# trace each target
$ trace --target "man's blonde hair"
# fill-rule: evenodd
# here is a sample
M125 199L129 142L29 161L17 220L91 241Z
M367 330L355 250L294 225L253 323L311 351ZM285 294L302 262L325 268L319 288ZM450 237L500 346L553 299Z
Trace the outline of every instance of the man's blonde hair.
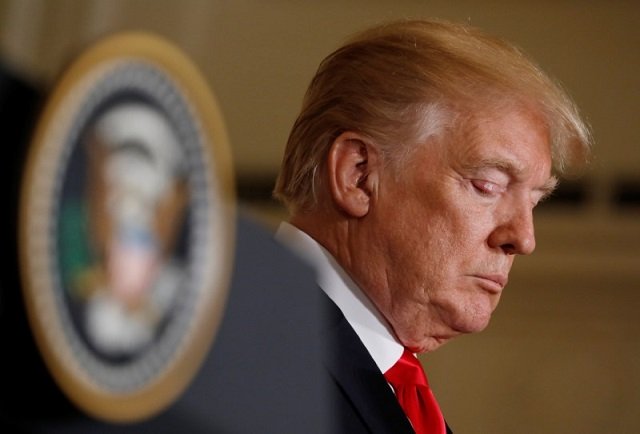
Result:
M589 131L568 94L517 48L468 25L441 21L405 20L381 25L361 33L326 58L320 65L306 93L301 111L291 131L273 194L293 212L312 208L316 203L316 183L328 151L334 140L345 131L358 132L376 143L387 163L398 166L404 164L408 155L429 137L457 127L470 115L482 111L489 112L509 104L521 104L537 112L546 123L550 135L554 168L559 174L568 166L586 160L591 140Z

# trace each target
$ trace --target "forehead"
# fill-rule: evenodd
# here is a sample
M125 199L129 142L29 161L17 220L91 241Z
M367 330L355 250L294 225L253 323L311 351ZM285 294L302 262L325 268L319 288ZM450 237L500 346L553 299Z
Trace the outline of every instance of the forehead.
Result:
M462 168L467 167L471 168L494 167L514 175L525 175L532 172L536 172L541 176L550 177L551 165L551 148L548 128L540 116L536 116L534 112L518 109L506 109L498 112L473 115L462 121L458 130L453 133L450 140L446 140L446 152L449 162Z

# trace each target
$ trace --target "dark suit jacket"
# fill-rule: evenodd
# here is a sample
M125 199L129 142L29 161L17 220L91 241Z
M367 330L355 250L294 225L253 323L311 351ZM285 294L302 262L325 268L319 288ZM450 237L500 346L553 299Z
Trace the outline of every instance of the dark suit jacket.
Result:
M22 416L4 415L13 430L21 429L26 432L61 433L195 433L352 434L367 433L390 434L414 433L394 395L365 348L340 311L316 284L313 271L271 238L271 234L249 220L241 218L238 224L237 252L233 280L224 318L213 345L201 369L185 392L172 406L149 420L129 425L114 425L94 420L63 404L57 412L48 411L46 417L35 411L34 399Z
M327 348L324 354L324 363L331 378L331 394L329 398L335 405L335 419L338 423L335 433L414 433L389 386L366 349L353 329L339 310L331 301L326 301L325 307L327 323L323 335Z
M323 329L325 341L328 346L324 354L324 363L331 377L333 388L329 398L335 405L336 420L341 424L334 432L339 433L408 433L414 432L384 377L355 332L339 309L327 298L324 307L325 311ZM447 433L452 434L450 429L447 425Z

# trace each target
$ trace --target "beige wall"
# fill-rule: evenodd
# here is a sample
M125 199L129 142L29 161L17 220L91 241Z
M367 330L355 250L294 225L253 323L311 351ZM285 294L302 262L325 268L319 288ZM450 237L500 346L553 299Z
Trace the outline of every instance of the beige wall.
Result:
M541 210L538 216L538 253L517 263L508 289L490 327L480 335L462 338L423 358L451 425L460 433L640 433L640 341L640 209L617 210L610 206L611 185L620 177L640 179L640 2L615 0L485 0L398 0L304 1L282 0L0 0L0 55L33 81L49 86L72 56L100 35L124 29L147 29L165 36L180 45L202 69L219 100L229 130L237 173L244 177L274 175L282 149L305 88L319 61L350 33L375 22L392 18L427 16L465 20L518 43L569 89L593 126L596 142L594 166L584 179L589 180L591 200L582 208ZM283 214L280 209L247 204L270 225Z
M593 124L600 152L595 170L604 177L617 170L636 174L640 161L640 130L635 126L640 108L639 87L640 5L637 1L563 0L457 0L350 0L344 1L244 0L0 0L1 25L0 54L35 79L50 83L73 54L100 35L122 29L147 29L165 36L179 44L202 68L218 96L228 123L238 168L241 172L274 171L279 161L279 156L305 87L320 59L338 45L348 34L374 22L401 17L430 16L469 21L520 45L566 85Z

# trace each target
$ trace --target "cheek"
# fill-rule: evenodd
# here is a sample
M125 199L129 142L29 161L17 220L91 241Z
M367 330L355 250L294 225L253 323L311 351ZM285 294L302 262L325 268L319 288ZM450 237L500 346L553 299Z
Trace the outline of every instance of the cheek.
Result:
M390 286L392 291L403 291L404 297L420 303L428 301L439 288L450 274L452 266L452 257L451 252L456 248L451 243L452 239L441 235L449 232L446 226L442 221L427 220L423 225L413 224L410 230L403 231L398 236L389 238L389 261L392 265L390 269Z
M464 196L463 192L455 191L452 185L434 184L420 194L417 189L411 190L397 191L393 201L386 206L377 226L377 236L386 257L396 286L408 286L410 290L435 292L444 285L466 266L482 257L488 236L491 217L491 211L483 206L473 207L470 198Z
M489 206L481 204L473 204L469 202L450 210L446 217L446 221L441 229L448 239L448 245L452 259L466 260L487 254L488 240L491 233L495 227L495 221L494 210Z

